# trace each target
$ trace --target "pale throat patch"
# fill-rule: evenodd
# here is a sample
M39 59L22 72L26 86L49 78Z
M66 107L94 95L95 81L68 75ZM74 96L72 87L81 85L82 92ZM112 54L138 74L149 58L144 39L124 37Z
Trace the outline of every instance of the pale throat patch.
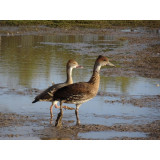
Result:
M72 66L70 69L69 67L69 75L73 76L72 75L72 68L73 70Z
M67 74L67 78L66 82L71 79L72 79L72 70L73 68L71 66L69 69L68 67Z
M96 65L95 67L95 71L98 72L100 71L101 67L101 65Z

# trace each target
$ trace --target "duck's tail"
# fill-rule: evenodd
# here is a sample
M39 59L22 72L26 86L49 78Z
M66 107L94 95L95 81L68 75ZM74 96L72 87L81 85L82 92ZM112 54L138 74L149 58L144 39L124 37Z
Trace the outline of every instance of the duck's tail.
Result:
M39 100L36 99L31 103L35 103Z

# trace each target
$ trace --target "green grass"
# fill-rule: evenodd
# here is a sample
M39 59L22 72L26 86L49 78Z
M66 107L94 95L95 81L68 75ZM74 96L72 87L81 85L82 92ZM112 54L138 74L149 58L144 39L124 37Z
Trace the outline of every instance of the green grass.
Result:
M160 21L158 20L0 20L0 26L16 26L33 25L43 25L52 27L69 28L75 27L86 28L108 28L116 26L123 27L153 27L155 28L160 27Z

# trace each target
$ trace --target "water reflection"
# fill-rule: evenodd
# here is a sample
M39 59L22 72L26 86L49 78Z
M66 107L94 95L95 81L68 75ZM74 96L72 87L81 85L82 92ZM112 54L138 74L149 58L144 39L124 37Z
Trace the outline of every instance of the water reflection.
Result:
M123 45L123 42L115 40L114 36L102 35L95 34L83 35L61 35L42 35L44 36L36 35L10 36L0 36L0 82L1 82L0 86L3 86L11 88L35 88L44 89L50 85L52 80L56 83L63 82L66 77L66 71L65 67L68 59L74 59L80 64L84 66L84 69L82 70L73 71L73 78L74 82L83 81L88 81L92 73L92 69L97 55L106 53L107 50L112 50ZM100 89L103 91L110 91L112 88L112 92L117 91L121 93L126 93L130 90L130 86L132 86L138 82L136 78L133 79L125 77L105 77L101 76L101 82ZM88 54L94 55L89 57Z
M109 37L100 35L96 35L56 35L36 36L32 35L24 36L2 36L0 42L1 42L0 59L0 80L4 82L2 86L9 86L10 88L23 87L30 87L45 88L52 80L56 83L64 81L65 76L65 66L67 61L72 58L77 60L81 64L85 66L85 71L77 71L73 74L73 78L75 81L79 81L79 77L81 77L81 81L87 81L90 77L95 58L95 57L92 58L86 54L82 55L79 53L89 53L93 51L98 53L102 52L102 49L112 49L119 46L119 42L114 41L113 37Z

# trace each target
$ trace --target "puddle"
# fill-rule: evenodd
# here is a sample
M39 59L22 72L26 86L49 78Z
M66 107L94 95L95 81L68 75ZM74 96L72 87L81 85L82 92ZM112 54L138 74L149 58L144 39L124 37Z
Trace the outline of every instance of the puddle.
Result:
M0 129L0 139L3 140L7 139L10 140L8 139L17 140L36 140L40 139L38 137L33 135L34 130L36 129L40 129L43 127L37 127L33 126L29 125L31 126L24 126L16 127L18 126L13 127L9 127L3 128L2 132Z
M52 82L57 83L64 82L66 79L66 64L69 59L75 59L80 65L84 66L84 69L79 69L73 70L73 78L74 82L84 81L88 81L92 73L92 69L96 58L99 54L108 55L108 51L113 51L109 53L114 54L115 49L123 47L123 46L128 47L125 41L118 40L118 38L114 35L93 34L80 34L68 35L64 34L56 35L29 35L7 36L1 36L0 45L0 112L12 112L25 115L44 116L49 119L49 108L51 104L50 102L39 102L32 105L32 102L37 93L27 94L25 89L31 89L35 88L41 90L46 89ZM112 103L105 103L106 100L117 99L117 97L103 96L96 96L95 98L81 106L79 112L80 120L82 124L97 124L110 126L116 124L144 124L160 119L160 108L140 107L130 104ZM141 96L148 95L146 96L160 95L160 87L158 87L160 80L155 78L147 78L138 76L134 77L109 76L101 74L101 79L99 91L120 95ZM139 133L125 132L127 133L115 132L108 132L100 133L90 132L85 134L98 139L102 138L107 139L118 136L129 136L133 137L140 136L144 136ZM75 116L74 111L65 110L63 120L72 121L71 125L75 125ZM54 108L53 112L56 117L59 110ZM19 90L26 94L17 94ZM131 30L125 30L121 32L131 32ZM102 70L104 71L111 68L103 68ZM13 88L16 92L10 92ZM134 32L139 33L136 29ZM75 105L68 105L72 107Z
M109 92L110 93L124 94L131 95L159 95L160 93L160 87L157 87L157 84L160 84L160 80L158 79L149 78L139 77L107 77L104 82L102 79L101 83L101 86L103 86L103 90L101 88L101 91ZM104 88L104 86L105 86L107 87ZM103 77L101 78L104 79Z
M65 67L67 62L71 58L76 59L80 64L84 66L84 70L80 70L73 71L73 76L74 82L78 82L80 76L82 81L89 81L94 63L94 61L96 56L88 56L93 53L92 50L101 55L105 49L113 50L123 44L122 42L118 41L114 37L105 35L96 35L56 35L48 36L50 35L42 36L13 36L9 37L1 36L0 55L0 86L4 87L17 89L26 87L27 88L33 88L44 89L48 87L53 80L55 83L64 82L66 78ZM141 77L105 77L104 78L102 74L101 79L100 90L109 92L118 93L126 93L132 95L140 95L144 94L148 95L153 95L160 94L160 89L155 85L160 84L160 79L149 79ZM107 68L103 68L103 70L107 70ZM21 48L17 47L21 45Z
M81 138L88 139L107 140L117 138L129 137L130 138L145 137L146 137L146 134L142 132L125 132L109 131L103 131L99 132L94 132L80 133L77 135Z
M79 110L79 116L82 124L98 124L110 126L116 124L142 124L149 123L160 118L159 114L160 110L159 108L137 107L130 104L125 105L117 103L112 104L110 103L104 103L104 99L101 97L95 97L93 100L86 103L82 104ZM74 111L70 111L66 110L65 112L64 110L64 115L63 119L66 120L76 120L75 113L74 115ZM69 105L73 107L75 106L73 105Z

